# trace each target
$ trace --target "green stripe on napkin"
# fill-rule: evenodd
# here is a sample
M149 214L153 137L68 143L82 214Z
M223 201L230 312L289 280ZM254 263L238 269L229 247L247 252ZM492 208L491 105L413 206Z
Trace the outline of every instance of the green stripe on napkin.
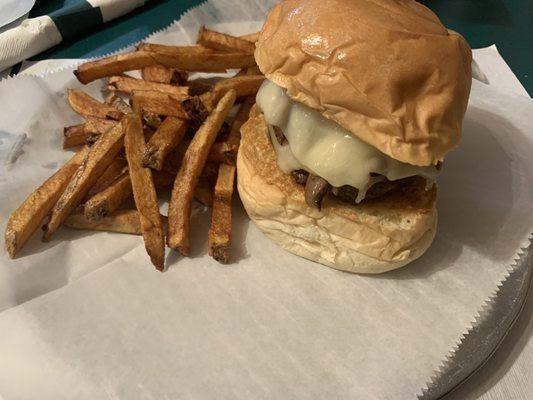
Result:
M96 27L103 24L102 14L100 8L91 6L88 2L84 1L60 9L49 14L49 16L53 21L64 39L76 36L91 31Z

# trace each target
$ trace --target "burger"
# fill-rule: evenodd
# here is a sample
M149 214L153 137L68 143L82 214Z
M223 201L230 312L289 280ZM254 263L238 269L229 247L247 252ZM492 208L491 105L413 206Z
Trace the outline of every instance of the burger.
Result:
M443 167L445 154L458 145L471 85L471 50L462 36L445 28L436 15L426 7L412 0L287 0L274 7L268 15L256 44L255 58L260 70L267 78L257 94L256 103L241 131L242 137L237 163L239 193L248 215L267 236L292 253L337 269L359 273L378 273L401 267L422 255L430 245L435 235L437 221L435 181Z

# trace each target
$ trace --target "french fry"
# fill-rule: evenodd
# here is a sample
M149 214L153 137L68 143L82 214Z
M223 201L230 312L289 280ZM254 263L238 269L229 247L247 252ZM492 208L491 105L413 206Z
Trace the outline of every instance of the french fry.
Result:
M85 158L89 151L86 146L81 149L64 165L53 175L45 181L42 185L29 195L26 199L10 217L6 227L5 236L6 249L10 257L14 258L18 252L26 243L45 217L52 209L69 183L69 181Z
M260 34L260 32L256 32L251 34L243 35L239 36L240 39L246 40L253 43L257 42Z
M127 171L127 162L124 157L119 157L115 158L109 166L98 179L95 184L90 190L88 194L90 197L97 193L100 192L113 184L123 173Z
M213 54L214 50L206 47L197 45L195 46L177 46L167 45L148 43L140 43L137 47L139 51L155 53L173 56L192 55L209 54Z
M208 248L209 254L216 260L225 264L229 262L230 256L231 234L231 227L232 217L231 204L234 184L235 170L235 166L232 165L220 164L217 180L214 192L212 208L212 220L208 235Z
M207 158L210 149L215 140L219 130L234 103L237 94L234 90L230 90L220 101L210 115L199 129L186 152L175 180L170 202L169 207L169 220L168 243L169 247L179 251L183 255L188 255L190 250L189 238L189 234L191 207L191 203L196 185Z
M162 169L164 160L170 151L174 149L182 139L186 130L186 122L171 116L168 116L161 124L155 133L150 139L147 145L142 158L142 165L159 171Z
M234 183L236 169L235 165L230 165L220 164L218 171L217 179L214 192L212 208L212 221L208 236L208 248L209 253L213 258L222 263L228 263L230 258L231 232L231 220L232 216L231 205ZM250 111L254 101L254 97L249 97L241 105L232 123L229 135L225 144L234 146L238 149L240 141L240 127L248 120Z
M69 126L64 128L63 137L63 149L67 149L73 147L83 145L86 143L86 133L84 128L84 124L77 125Z
M163 222L160 215L156 191L150 169L141 167L141 161L145 145L141 119L140 114L128 114L124 119L122 123L124 134L124 142L129 169L135 204L139 211L141 230L147 252L156 269L162 271L164 267L165 245Z
M93 230L141 235L140 216L139 212L136 210L119 210L111 215L102 218L96 221L87 219L84 214L80 213L71 214L65 221L65 226L76 229L85 230Z
M178 70L174 68L168 68L164 66L160 65L154 65L146 67L142 70L142 78L147 81L168 84L184 85L187 81L188 77L188 72Z
M262 74L258 66L256 65L241 69L237 74L236 76L256 75L260 75Z
M248 97L240 106L238 111L231 125L230 131L226 141L229 147L237 146L237 150L240 143L241 136L240 131L242 126L249 118L250 111L255 101L255 97Z
M93 81L99 78L119 75L126 71L141 69L154 65L159 64L169 68L174 68L186 71L223 72L228 69L243 68L255 65L255 61L253 54L235 53L218 53L202 49L197 46L181 47L171 52L153 51L144 51L142 50L132 53L117 55L94 61L90 61L80 65L74 72L79 81L85 84ZM140 48L146 48L146 46L140 46Z
M104 189L98 192L88 200L86 202L84 208L84 214L87 220L96 221L112 213L116 210L128 199L132 196L132 189L130 176L128 171L125 171L111 184Z
M124 72L144 68L155 64L150 52L143 52L142 51L124 54L121 54L83 63L74 72L74 74L81 83L86 84L102 77L118 75Z
M238 149L238 144L231 144L227 142L218 142L213 144L207 159L209 162L213 162L224 163L230 165L235 164L236 157Z
M84 124L84 130L87 135L94 135L98 136L108 131L117 125L117 121L88 116Z
M106 98L105 103L110 105L114 107L118 110L125 114L132 112L132 110L130 106L125 100L118 96L115 92L110 92Z
M208 109L212 108L212 105L217 103L220 98L229 90L232 89L236 91L238 97L242 97L255 95L265 78L263 75L243 75L239 76L236 76L218 81L211 92L204 93L200 97L201 101Z
M154 91L166 93L180 97L187 98L188 96L188 87L184 86L177 86L168 84L152 82L147 81L124 76L114 76L109 78L108 83L108 90L126 93L130 93L134 91Z
M137 112L150 113L160 115L171 116L182 119L188 119L189 115L183 107L181 102L185 98L154 91L134 91L132 99L133 109Z
M197 43L206 47L229 52L240 52L248 54L253 54L255 50L255 45L249 41L241 38L207 29L203 25L199 30Z
M229 69L239 69L255 65L255 61L253 54L237 53L205 53L195 54L171 55L156 53L151 53L156 62L165 66L176 68L187 71L216 72L224 72Z
M114 107L100 102L81 90L73 89L68 89L68 100L70 105L73 110L84 117L91 116L116 120L120 120L124 114Z
M205 177L200 177L197 185L194 192L194 198L199 202L205 206L212 207L213 199L213 188Z
M127 199L131 198L133 192L130 175L127 169L113 182L109 186L95 194L85 202L84 211L85 217L90 220L96 221L111 214L122 206ZM175 174L171 174L167 172L158 172L153 174L153 178L156 188L166 187L172 185Z
M103 134L100 138L90 149L88 153L52 210L49 222L43 228L44 232L43 236L43 240L48 240L51 236L60 226L68 216L79 205L90 189L96 182L98 178L109 166L113 161L123 146L123 133L120 125Z

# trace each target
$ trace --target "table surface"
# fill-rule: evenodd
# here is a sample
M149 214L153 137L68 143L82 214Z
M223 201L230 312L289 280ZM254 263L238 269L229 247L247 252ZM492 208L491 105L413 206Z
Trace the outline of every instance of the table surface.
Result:
M461 33L473 48L478 48L496 44L500 52L529 94L533 96L533 81L530 74L533 64L533 54L531 46L533 38L533 2L529 0L423 0L441 19L446 26ZM475 376L449 397L451 399L521 399L532 398L531 386L526 384L530 379L529 372L533 366L533 318L533 297L530 293L528 302L519 320L495 355ZM89 35L67 41L34 58L35 60L53 58L83 58L99 56L112 52L141 40L152 32L165 28L188 9L202 2L198 0L150 0L146 5L123 17L105 24L101 28ZM75 3L81 0L37 0L30 16L46 14L64 5Z

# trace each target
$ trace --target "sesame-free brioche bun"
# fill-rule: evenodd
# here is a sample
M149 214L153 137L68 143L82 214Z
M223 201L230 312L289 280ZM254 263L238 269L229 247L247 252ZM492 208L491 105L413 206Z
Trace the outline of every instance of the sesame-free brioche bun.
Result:
M286 0L274 7L267 17L256 45L255 58L260 69L269 80L286 89L292 99L313 108L389 156L400 161L421 166L431 165L443 160L446 153L458 145L463 117L466 109L471 83L471 50L462 36L445 28L434 13L424 6L412 0Z
M437 218L435 203L437 189L425 190L425 180L421 178L403 189L381 198L366 201L360 204L346 204L330 194L324 198L321 211L305 203L303 186L295 183L291 176L282 172L277 165L275 151L269 138L265 119L255 105L249 119L241 129L242 136L237 162L238 188L241 200L250 218L268 237L290 252L333 268L358 273L379 273L401 267L419 257L430 245L434 237Z

